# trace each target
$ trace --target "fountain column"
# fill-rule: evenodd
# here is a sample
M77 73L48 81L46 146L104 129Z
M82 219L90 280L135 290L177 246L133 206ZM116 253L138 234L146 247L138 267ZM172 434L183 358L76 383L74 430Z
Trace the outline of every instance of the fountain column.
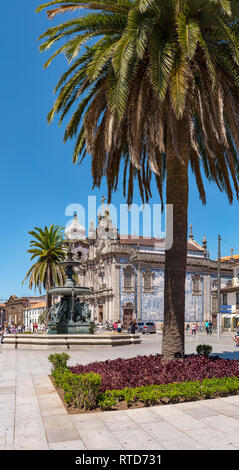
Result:
M69 249L66 260L61 262L61 265L65 267L67 279L64 286L54 287L49 290L50 294L59 296L61 299L59 303L53 305L49 311L50 320L48 324L49 329L48 330L49 334L74 334L89 333L89 331L93 325L90 319L90 312L86 302L80 302L78 297L83 296L87 296L91 293L90 289L75 285L73 278L74 272L74 266L79 266L79 262L73 260L73 255L69 247Z

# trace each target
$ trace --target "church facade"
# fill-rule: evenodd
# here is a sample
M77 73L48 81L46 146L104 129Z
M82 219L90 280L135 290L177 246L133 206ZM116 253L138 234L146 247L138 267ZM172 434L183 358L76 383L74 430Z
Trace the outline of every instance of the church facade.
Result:
M92 293L82 299L88 301L92 314L92 319L97 322L110 322L120 320L126 328L132 319L151 320L163 324L164 298L164 274L165 252L165 239L135 237L119 234L117 228L113 226L108 209L106 209L104 215L98 217L98 225L96 229L91 225L89 231L88 238L85 238L85 229L79 225L76 215L71 225L66 230L66 238L71 240L73 248L74 258L79 261L78 277L80 285L91 288ZM205 236L201 246L195 241L190 227L190 233L187 245L188 250L187 259L185 314L185 323L202 322L213 317L211 294L213 286L217 277L217 262L210 259L207 249L207 244ZM222 273L222 286L226 286L231 281L233 274L230 264L223 264Z

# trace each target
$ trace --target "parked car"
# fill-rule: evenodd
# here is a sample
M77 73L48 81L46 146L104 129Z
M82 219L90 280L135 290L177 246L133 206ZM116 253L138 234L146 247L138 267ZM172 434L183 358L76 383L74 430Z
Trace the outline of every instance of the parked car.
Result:
M151 333L156 333L156 326L155 322L151 321L140 321L136 323L137 327L137 332L143 334L148 333L153 334ZM130 332L130 326L128 329L128 332Z

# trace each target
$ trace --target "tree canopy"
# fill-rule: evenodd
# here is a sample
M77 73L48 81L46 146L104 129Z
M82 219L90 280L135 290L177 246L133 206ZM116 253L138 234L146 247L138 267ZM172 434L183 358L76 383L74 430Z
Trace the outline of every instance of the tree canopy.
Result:
M237 150L239 146L239 37L239 2L235 0L100 0L94 1L80 0L55 0L37 7L38 12L51 7L46 13L51 20L61 13L70 13L70 19L49 29L41 35L40 51L46 51L52 47L60 44L46 63L46 67L61 53L65 54L69 66L59 80L54 90L58 95L48 117L50 123L56 114L60 114L59 124L70 114L63 140L75 139L73 162L81 161L88 152L92 158L93 185L100 186L103 175L107 177L109 201L113 190L117 190L120 164L124 163L124 191L127 195L128 203L132 203L134 180L138 180L142 199L148 201L151 194L150 188L151 174L154 173L160 196L163 197L163 184L166 173L166 156L168 139L172 140L176 157L183 161L178 144L178 122L182 122L188 133L189 157L192 169L195 175L200 197L205 204L206 198L202 170L209 181L214 181L221 191L225 191L231 203L233 199L233 190L238 198L238 161Z
M64 246L63 232L64 228L56 225L51 225L50 228L46 227L43 229L39 227L34 227L36 228L28 233L33 237L30 243L30 248L26 251L31 254L31 260L36 260L29 270L23 282L27 281L29 278L29 288L32 289L32 287L38 288L40 293L43 286L44 290L48 290L52 284L63 285L66 277L64 268L59 263L65 259L66 253Z

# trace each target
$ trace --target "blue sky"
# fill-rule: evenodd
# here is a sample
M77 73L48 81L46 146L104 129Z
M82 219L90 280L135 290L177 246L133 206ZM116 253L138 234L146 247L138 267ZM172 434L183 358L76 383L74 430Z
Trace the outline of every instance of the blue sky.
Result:
M0 299L6 299L12 294L21 295L30 293L26 284L22 287L22 281L31 264L27 253L30 237L27 232L35 226L42 226L54 224L65 225L70 219L64 215L67 205L74 203L86 206L89 194L96 196L98 205L103 194L107 195L105 181L100 190L91 191L92 185L89 156L80 167L72 165L72 152L73 142L64 144L62 140L64 127L59 128L56 120L49 126L46 121L46 116L53 102L53 89L59 77L67 67L63 57L58 58L46 71L42 66L49 56L39 53L37 39L42 32L51 25L47 19L45 13L35 14L35 9L39 2L34 0L13 0L5 3L1 6L2 20L0 33L1 47L1 116L0 137L1 167L0 201L1 213L0 248ZM196 241L201 242L205 232L211 257L217 258L217 239L219 232L222 237L222 255L229 255L231 247L239 254L238 220L239 212L239 204L236 200L231 207L225 195L220 193L216 186L207 184L207 205L203 206L199 200L194 178L190 176L189 222L193 223L193 230ZM112 203L117 207L124 202L121 185L112 199ZM159 203L158 195L154 188L152 203ZM140 200L137 193L134 203L140 204ZM59 17L53 21L59 22Z

